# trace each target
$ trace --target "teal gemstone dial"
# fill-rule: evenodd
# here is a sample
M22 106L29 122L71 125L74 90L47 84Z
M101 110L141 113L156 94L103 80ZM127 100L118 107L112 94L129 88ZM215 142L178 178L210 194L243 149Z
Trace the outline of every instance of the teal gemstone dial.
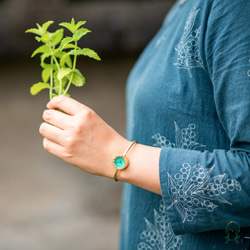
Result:
M126 156L123 156L120 155L116 156L113 160L113 164L116 169L120 170L125 169L128 165L128 160Z
M115 160L115 164L117 168L122 168L124 166L125 162L125 160L121 157L117 157Z

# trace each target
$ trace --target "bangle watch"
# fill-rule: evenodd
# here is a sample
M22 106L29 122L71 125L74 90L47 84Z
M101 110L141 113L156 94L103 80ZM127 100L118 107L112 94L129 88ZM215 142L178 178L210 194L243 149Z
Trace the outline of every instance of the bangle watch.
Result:
M130 149L131 149L133 145L137 143L137 141L133 141L126 150L123 155L118 155L113 158L113 165L116 169L116 171L114 176L114 180L117 181L118 181L117 178L117 174L119 170L122 170L127 168L129 164L129 161L126 155Z

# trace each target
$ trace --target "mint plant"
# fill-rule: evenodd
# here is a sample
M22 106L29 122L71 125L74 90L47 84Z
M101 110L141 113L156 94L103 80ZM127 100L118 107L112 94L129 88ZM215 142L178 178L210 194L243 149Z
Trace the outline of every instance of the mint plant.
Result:
M97 60L101 60L97 53L93 50L88 48L80 48L78 45L78 41L84 36L91 31L88 29L82 27L87 21L80 21L76 23L73 17L70 23L63 22L59 24L62 28L52 32L48 31L49 26L55 22L53 21L48 21L41 25L37 24L37 28L32 28L25 31L27 33L32 33L36 35L35 39L43 44L34 51L31 57L33 57L38 54L42 54L40 56L42 71L41 78L42 76L42 81L34 84L30 89L31 94L34 95L38 94L42 89L49 89L49 97L51 100L54 96L65 95L69 96L68 91L71 85L72 84L78 87L85 85L85 79L81 72L76 67L77 57L81 55L90 57ZM65 28L73 35L64 37L64 28Z

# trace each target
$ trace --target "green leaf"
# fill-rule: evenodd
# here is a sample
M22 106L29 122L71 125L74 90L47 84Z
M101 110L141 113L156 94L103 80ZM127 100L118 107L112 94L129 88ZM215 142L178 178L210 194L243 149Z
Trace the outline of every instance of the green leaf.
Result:
M63 56L61 57L60 62L60 66L63 67L64 67L65 64L67 64L71 69L73 65L72 66L72 61L70 56L65 52Z
M46 33L48 28L49 28L50 25L54 23L54 21L49 21L45 22L42 26L42 31L44 35Z
M59 85L56 85L53 89L57 94L58 95L59 95L60 89Z
M51 38L52 44L55 46L60 43L62 39L64 34L64 30L62 29L58 29L58 30L53 33L52 32Z
M51 53L43 53L41 56L41 66L43 67L45 59L50 57L51 55Z
M67 68L63 68L59 70L57 76L57 77L59 81L63 79L63 78L68 75L73 71L71 69Z
M55 22L52 21L49 21L45 22L42 26L37 23L36 26L37 24L37 28L34 28L28 29L24 32L26 33L32 33L36 34L40 36L44 35L47 31L48 27L53 23Z
M34 95L38 94L41 90L45 89L49 89L50 87L50 85L48 83L40 82L35 84L30 88L30 92L33 96Z
M60 83L57 77L58 72L56 70L53 75L54 82L54 86L58 86L59 89Z
M71 75L66 77L70 78L72 77L72 85L73 83L76 87L80 87L84 85L85 83L85 78L81 73L80 71L76 69L75 71L70 74ZM73 78L72 75L72 73L73 74Z
M38 47L33 53L31 57L33 57L38 54L41 53L50 53L50 47L47 45L43 45L39 47Z
M76 30L81 26L85 24L87 22L85 21L81 21L77 22L77 24L75 26Z
M77 41L78 41L84 36L88 33L91 32L90 30L85 28L80 28L82 29L77 30L73 36L74 40Z
M59 81L58 76L58 72L54 72L54 88L53 88L56 92L57 94L62 93L64 92L64 88L66 85L68 81L66 77L61 80L62 81Z
M55 49L53 55L54 53L54 56L60 59L65 53L66 52L62 52L61 53L60 48L56 48L58 49Z
M74 41L72 37L68 37L64 38L61 42L60 47L61 52L67 45L73 46L74 49L74 45L73 44L69 44L69 43Z
M62 94L63 92L64 94L64 90L62 87L60 91L60 86L58 85L53 88L53 89L57 96Z
M73 19L72 17L71 23L65 22L60 23L59 25L64 27L68 29L70 32L74 34L78 28L86 23L86 21L81 21L76 24L75 23L74 17Z
M68 29L71 33L74 33L75 31L75 24L73 20L74 20L73 17L71 23L65 22L60 23L59 25L64 27Z
M54 69L52 70L55 71L57 70L57 65L55 64L51 64L43 63L42 65L41 63L41 66L43 69L48 68Z
M38 29L34 28L30 28L32 29L28 29L24 32L27 33L31 33L41 36L42 35L42 31Z
M53 72L53 68L51 67L46 67L48 68L44 68L42 72L42 79L44 83L47 83L50 77L51 77L51 73Z
M75 49L75 45L73 44L69 44L71 43L67 44L64 48L65 49ZM80 49L77 45L76 49Z
M101 60L97 53L93 50L88 48L84 48L76 51L72 50L67 53L70 55L82 55L87 56L94 59L99 60Z
M35 39L39 42L41 42L41 37L36 36Z
M41 41L46 44L47 43L49 43L51 38L50 38L49 34L44 34L43 36L42 34Z

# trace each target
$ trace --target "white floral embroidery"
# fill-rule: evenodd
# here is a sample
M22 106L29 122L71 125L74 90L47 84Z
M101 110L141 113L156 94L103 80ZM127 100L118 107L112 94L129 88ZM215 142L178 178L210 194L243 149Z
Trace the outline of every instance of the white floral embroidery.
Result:
M183 34L179 43L176 47L175 49L176 49L178 53L178 57L177 62L173 65L175 65L179 68L185 69L189 71L191 78L192 76L190 69L195 68L204 68L203 62L199 53L198 47L197 46L200 34L200 26L198 29L194 29L195 20L197 15L200 10L199 8L198 10L194 11L191 12L186 22L184 30L184 34Z
M215 166L207 169L200 165L199 164L192 167L188 163L184 163L179 173L175 174L173 179L168 172L168 192L171 198L171 205L168 209L173 206L177 209L181 216L184 223L187 219L188 222L192 221L197 214L197 209L205 209L211 213L218 205L213 202L221 203L232 204L219 195L224 194L228 191L232 192L236 190L241 192L241 186L239 182L235 180L231 179L227 179L226 181L222 182L225 174L219 175L212 177L211 174Z
M156 143L152 146L161 147L168 147L185 149L196 150L204 148L205 146L200 144L196 142L196 134L194 130L195 130L196 126L195 124L189 124L187 128L180 129L177 123L175 121L175 143L172 143L163 136L161 136L158 132L156 135L152 136L156 141Z
M181 236L175 236L172 229L166 212L166 208L164 205L163 200L161 200L160 205L159 213L154 210L154 224L150 223L145 217L147 228L141 235L141 239L146 241L148 243L142 242L138 245L138 250L161 250L166 249L170 250L174 249L179 250L182 243ZM160 147L166 147L192 149L196 149L206 147L203 145L201 145L195 141L196 139L196 134L194 131L197 125L193 124L189 124L187 128L180 129L175 121L175 143L172 143L163 136L158 133L152 137L157 141L153 146Z
M169 222L169 220L167 216L166 209L163 203L162 199L160 203L159 211L158 213L155 209L154 212L154 224L150 223L146 218L145 220L147 227L147 229L141 233L141 240L147 241L139 243L137 249L140 250L162 250L166 249L171 250L179 250L181 245L182 245L182 241L181 236L178 236L174 235L173 231Z
M231 179L227 179L226 181L222 182L224 178L225 174L219 175L212 177L211 174L215 166L209 168L205 168L199 164L192 167L188 163L184 163L179 173L175 174L173 179L168 172L168 192L171 199L171 206L166 209L170 209L173 205L181 215L183 223L186 221L190 222L197 214L197 209L205 209L211 213L218 206L213 202L219 203L232 204L220 196L228 191L241 191L241 186L238 181ZM157 141L153 146L189 149L203 149L205 146L196 142L195 124L189 124L187 128L180 129L175 121L175 143L172 143L163 136L158 133L152 137Z
M182 243L181 236L175 236L171 227L169 220L167 216L166 209L164 205L162 199L160 206L159 213L154 210L154 224L150 223L145 217L147 228L147 230L141 233L141 239L147 242L141 242L138 246L138 250L152 250L167 249L169 250L174 249L179 250ZM206 147L196 142L196 134L194 131L197 125L193 124L189 124L187 128L180 129L175 121L175 143L172 143L163 136L158 133L152 137L157 141L153 146L160 147L166 147L192 149L196 149Z

